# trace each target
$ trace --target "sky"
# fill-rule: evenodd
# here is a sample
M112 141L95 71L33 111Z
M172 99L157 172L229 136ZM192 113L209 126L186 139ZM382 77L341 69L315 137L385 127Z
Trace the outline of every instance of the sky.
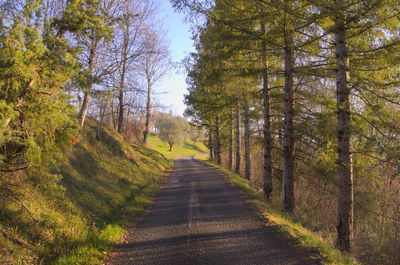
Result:
M170 51L173 62L181 62L190 52L194 51L193 42L191 39L190 25L185 23L183 14L175 12L170 3L169 0L155 0L156 3L160 12L160 15L164 22L164 26L168 34L167 38L170 43ZM156 84L155 91L156 98L162 105L166 107L166 111L171 111L176 115L182 115L186 107L183 102L186 92L185 73L178 73L178 71L172 69L169 74Z

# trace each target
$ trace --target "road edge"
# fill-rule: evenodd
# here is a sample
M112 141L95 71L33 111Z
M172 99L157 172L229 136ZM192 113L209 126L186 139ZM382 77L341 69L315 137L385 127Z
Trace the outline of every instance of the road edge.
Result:
M311 231L306 228L301 224L297 222L292 218L276 209L268 202L263 198L262 193L252 187L248 180L208 160L197 159L194 155L192 159L217 169L228 179L229 183L238 188L246 196L248 200L259 213L267 225L273 225L277 226L284 236L293 241L297 246L308 250L317 254L317 256L312 255L312 259L319 261L324 265L362 265L353 257L344 255L338 250L326 243L318 234Z

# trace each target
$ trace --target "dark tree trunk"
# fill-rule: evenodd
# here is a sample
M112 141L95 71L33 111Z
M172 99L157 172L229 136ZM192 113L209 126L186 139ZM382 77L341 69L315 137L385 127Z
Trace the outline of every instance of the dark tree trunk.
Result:
M221 165L221 147L220 130L220 119L219 115L217 115L215 123L215 161L219 165Z
M244 121L244 138L245 158L245 178L250 180L251 176L251 169L250 150L250 125L249 108L248 103L246 98L244 109L244 113L243 117Z
M228 161L228 169L231 170L232 170L233 166L233 117L232 108L231 110L229 120L229 140Z
M266 41L263 39L261 53L263 68L262 74L263 78L263 97L264 119L264 125L263 129L264 139L264 159L263 182L263 189L265 198L269 201L272 191L272 161L271 157L272 145L271 126L270 115L270 102L269 85L268 68L267 53L267 48ZM263 37L265 37L265 25L263 21L261 21L261 32Z
M118 127L117 129L118 133L122 133L123 132L124 122L124 102L125 84L126 64L127 51L124 52L125 55L124 56L122 68L120 83L119 102L119 110L118 123Z
M214 152L213 148L214 144L213 139L213 134L211 126L209 129L208 137L209 135L208 144L210 156L210 161L213 161L214 159Z
M240 137L241 139L240 132L240 108L239 103L237 103L235 117L235 143L235 173L240 174L241 162L241 144Z
M110 104L111 109L112 125L115 130L117 127L117 121L116 114L117 112L114 108L114 99L112 99L111 106Z
M294 108L293 104L294 90L294 53L292 35L287 31L286 35L284 55L285 55L285 75L284 98L284 130L283 153L283 197L282 195L283 203L283 211L293 215L295 206L294 183L294 131L293 124Z
M150 80L148 80L147 96L146 109L146 116L145 125L145 129L143 133L143 143L146 144L147 144L147 140L148 138L150 121L151 111L151 89Z
M340 250L347 252L351 252L352 248L353 220L353 179L352 170L351 147L351 124L350 101L350 89L348 85L348 56L346 40L346 31L343 12L340 12L335 22L336 30L335 34L336 60L336 74L337 112L337 128L338 150L338 183L339 187L338 202L338 222L337 226L338 238L338 243ZM340 4L339 8L344 8L344 0L339 0Z
M173 146L173 144L169 144L169 150L171 153Z

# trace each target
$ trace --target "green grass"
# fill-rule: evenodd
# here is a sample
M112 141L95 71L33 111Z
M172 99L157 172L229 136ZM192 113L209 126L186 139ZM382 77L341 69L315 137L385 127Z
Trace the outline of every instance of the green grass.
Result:
M182 145L178 146L174 146L171 152L169 150L169 145L153 134L149 136L148 143L148 147L157 151L161 153L165 156L170 159L194 155L208 151L207 147L201 142L185 141Z
M14 193L18 195L18 200L0 200L0 264L55 264L59 265L68 264L81 265L101 264L112 249L112 245L122 239L126 227L131 224L134 217L143 211L146 205L151 201L151 197L161 179L172 165L171 161L158 152L139 145L128 145L118 133L111 129L105 128L101 130L99 135L95 134L97 130L95 121L88 120L86 125L81 135L81 141L66 152L58 172L52 172L59 175L60 181L49 181L47 186L36 186L34 182L26 181L17 186L10 186Z
M259 210L268 223L278 226L281 231L289 238L294 240L299 246L309 249L318 253L318 254L315 258L321 261L322 264L331 265L357 265L359 264L354 258L343 255L340 251L331 246L327 243L316 233L312 232L299 223L272 206L271 204L264 199L262 193L253 188L248 181L239 175L232 172L207 160L207 156L196 156L196 159L204 163L217 168L223 172L229 179L233 183L246 193L248 197L252 199Z

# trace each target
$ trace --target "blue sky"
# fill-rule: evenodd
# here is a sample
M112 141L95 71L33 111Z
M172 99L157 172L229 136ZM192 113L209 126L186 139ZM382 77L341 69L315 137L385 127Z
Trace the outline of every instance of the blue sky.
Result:
M193 42L191 39L190 26L184 22L184 15L180 13L175 12L170 3L169 0L155 0L158 6L160 12L160 16L164 19L165 22L164 26L168 34L167 38L170 43L170 50L173 62L180 62L187 55L194 50L193 46ZM184 96L186 93L185 73L175 73L178 71L172 70L169 74L156 84L155 91L157 100L169 110L172 110L173 113L177 115L182 115L186 107L183 102Z

